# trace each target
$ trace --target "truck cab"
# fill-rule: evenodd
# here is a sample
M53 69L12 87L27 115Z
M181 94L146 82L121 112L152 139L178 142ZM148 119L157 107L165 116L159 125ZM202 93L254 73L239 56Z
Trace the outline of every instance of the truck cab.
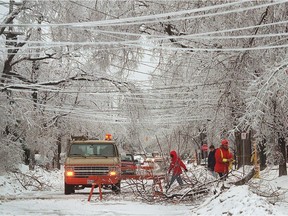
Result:
M74 193L78 189L82 189L86 187L92 187L92 183L98 182L96 186L100 185L105 188L109 188L116 193L120 193L121 171L121 162L119 153L115 141L111 140L111 136L106 136L105 140L91 139L84 137L72 137L69 144L67 155L64 165L65 172L64 173L64 185L65 189L63 193L68 194Z

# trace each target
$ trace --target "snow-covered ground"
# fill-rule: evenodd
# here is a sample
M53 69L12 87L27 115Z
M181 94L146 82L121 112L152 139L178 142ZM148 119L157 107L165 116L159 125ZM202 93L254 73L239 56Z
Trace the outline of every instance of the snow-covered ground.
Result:
M255 216L272 215L288 215L288 200L287 195L288 183L288 176L278 177L278 170L269 168L262 172L259 179L253 179L248 185L238 186L233 186L221 193L214 194L212 193L198 202L180 202L176 200L173 202L160 202L146 203L134 194L125 190L119 195L113 194L109 191L104 192L102 200L99 200L98 193L94 193L89 203L88 198L90 189L85 190L72 195L63 195L63 170L47 172L37 168L35 172L30 172L26 166L22 166L21 171L30 176L36 177L41 181L35 186L29 186L28 178L22 175L16 174L8 174L0 177L0 215L115 215L119 216L124 215L199 215L251 215ZM262 194L262 197L256 194Z

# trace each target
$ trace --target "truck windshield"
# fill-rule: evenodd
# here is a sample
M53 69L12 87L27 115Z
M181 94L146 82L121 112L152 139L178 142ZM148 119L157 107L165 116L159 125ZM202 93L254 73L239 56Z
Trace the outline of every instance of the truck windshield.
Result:
M76 143L78 144L72 144L70 148L69 155L70 156L96 156L111 157L115 157L116 153L115 152L115 148L113 144L106 144L101 143L93 144L80 144Z

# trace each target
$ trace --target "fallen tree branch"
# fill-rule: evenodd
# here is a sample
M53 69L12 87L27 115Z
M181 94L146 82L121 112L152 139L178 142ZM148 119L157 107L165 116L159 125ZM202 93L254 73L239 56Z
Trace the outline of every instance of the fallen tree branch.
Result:
M18 170L13 170L15 171L11 171L14 175L16 179L26 191L27 189L28 191L28 187L32 187L37 189L38 190L42 190L46 187L51 187L51 185L47 184L44 179L43 181L40 180L42 176L37 176L35 173L30 175L28 174L23 173Z
M255 168L251 169L249 173L245 176L243 176L245 177L239 180L234 183L236 186L244 185L245 184L255 175L255 170L253 169Z

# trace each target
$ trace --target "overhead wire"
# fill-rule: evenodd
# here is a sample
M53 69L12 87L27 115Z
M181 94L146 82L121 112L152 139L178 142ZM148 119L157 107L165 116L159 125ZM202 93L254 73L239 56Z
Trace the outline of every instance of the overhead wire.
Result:
M15 92L28 93L32 93L36 91L39 91L39 93L43 92L47 93L47 92L59 94L65 94L72 95L77 94L81 95L82 94L96 96L122 96L128 99L149 100L146 98L138 98L143 96L150 97L156 96L158 97L162 97L166 95L172 95L172 96L176 95L180 96L181 95L186 96L193 95L195 91L168 91L167 92L168 88L163 89L161 93L159 90L145 91L129 93L130 94L120 92L118 91L111 91L107 90L107 92L98 92L78 90L70 91L72 90L53 90L37 88L29 88L27 87L26 89L14 88L13 89L8 87L8 89ZM222 90L221 89L217 91L213 89L211 90L201 91L202 94L209 93L219 93L217 92ZM162 98L155 98L156 101L166 100L168 99ZM175 99L169 99L169 101L178 101ZM172 88L170 87L170 89L174 89ZM184 88L186 87L182 87L180 88Z
M74 23L44 24L24 24L18 23L12 24L1 24L0 27L16 26L23 27L25 26L32 27L83 27L110 26L110 25L114 26L121 25L121 26L126 25L134 25L143 24L143 20L147 25L147 23L164 22L184 19L195 18L200 18L212 16L224 15L224 14L240 12L259 8L282 4L287 2L287 0L281 0L274 2L252 6L245 8L241 8L233 10L227 10L215 13L190 16L186 16L178 18L173 18L173 16L185 15L191 13L202 12L216 9L221 8L230 7L236 5L242 4L246 2L250 2L250 0L241 0L243 1L234 2L198 8L187 10L172 12L165 13L145 16L132 17L116 19L108 20L92 21L88 22ZM168 19L159 19L164 17L171 17ZM149 19L155 19L150 21Z
M141 89L140 91L132 92L124 92L112 90L112 91L106 88L105 87L105 91L98 91L94 89L96 88L91 86L92 90L89 90L89 86L86 86L85 89L81 89L75 88L75 91L69 87L65 89L57 88L51 87L53 88L44 88L40 85L30 86L26 86L22 84L15 88L9 88L9 84L4 88L6 88L12 91L24 93L32 93L36 91L43 92L47 92L59 94L67 94L71 95L76 94L80 95L83 94L97 96L107 96L124 97L127 99L141 99L145 100L146 97L142 98L143 96L150 97L156 97L155 101L156 100L161 101L161 97L159 100L159 97L172 95L176 95L181 96L179 95L187 96L192 95L197 91L194 89L184 91L179 89L191 88L201 86L209 86L218 85L217 92L214 88L210 89L206 88L204 92L201 88L201 93L205 95L205 93L213 93L218 94L219 91L221 91L221 87L219 90L219 85L223 85L229 81L228 79L226 82L212 83L195 83L187 85L183 84L175 86L165 86L163 87L159 86L155 88L149 89ZM167 100L164 97L163 100ZM102 88L105 86L101 87ZM172 100L174 99L169 99Z
M222 50L221 49L221 51L222 51Z
M219 12L213 13L203 14L188 16L173 18L169 15L166 16L170 18L162 19L160 19L156 17L154 20L145 20L145 24L149 24L161 22L163 23L167 22L185 20L189 19L193 19L209 17L221 15L226 15L226 14L243 12L249 10L257 9L265 7L267 7L284 3L288 2L286 1L288 0L284 0L280 1L274 2L252 6L246 8L242 8L230 10L227 10ZM97 25L95 26L115 26L119 25L123 26L128 25L139 25L143 24L143 20L138 22L132 22L134 23L129 22L125 22L118 24L118 22L104 25L103 24ZM207 7L201 8L200 7L200 11L198 11L199 9L195 9L194 13L196 12L203 12L207 10L213 10L209 8L211 7L209 6ZM247 1L243 0L245 1L237 2L242 4L246 2L250 2L252 1ZM219 8L226 7L226 4L222 4L223 6ZM213 8L213 9L217 9L218 7L217 8ZM193 13L191 12L186 12L189 13ZM123 18L121 19L125 19L127 18ZM88 26L86 27L90 27L92 26ZM227 5L230 6L232 5ZM201 10L204 9L206 10ZM149 15L152 16L154 15Z
M166 40L173 39L195 39L208 40L221 39L225 40L230 39L241 39L260 38L275 37L286 36L288 33L286 32L278 33L274 33L250 35L218 35L220 36L214 35L209 35L219 33L218 31L206 34L210 36L208 36L193 34L186 34L170 36L164 35L150 35L143 33L134 33L114 31L103 30L89 29L88 30L84 28L83 29L79 28L76 30L84 30L92 32L97 32L109 34L123 35L128 36L133 36L142 37L144 34L147 38L148 42L149 40L154 41L154 39L158 39L163 40L168 39ZM259 27L257 26L253 26L253 28ZM122 39L126 39L124 38L119 38ZM34 42L37 43L37 41Z
M135 22L138 21L145 21L145 23L147 23L149 19L158 19L155 22L163 21L158 18L177 16L186 14L190 13L201 12L207 11L219 8L228 7L239 4L243 4L244 2L248 2L251 0L240 0L242 1L228 3L217 5L209 6L205 7L179 11L152 15L140 16L124 18L116 19L105 20L95 21L77 23L69 23L47 24L49 23L41 24L30 24L16 23L11 25L15 26L24 27L24 26L29 27L62 27L89 27L94 26L92 27L99 26L116 25L135 24L133 23L140 24ZM1 24L0 28L1 27L8 27L12 24ZM169 21L173 20L173 18L172 17ZM269 4L272 5L276 3L274 3ZM284 1L279 1L282 2Z
M2 85L4 86L0 88L1 89L9 89L15 91L22 91L33 92L37 90L54 93L83 93L96 94L94 95L101 94L107 94L124 93L126 92L121 92L113 86L110 87L106 85L101 86L103 85L89 86L85 85L85 89L84 90L80 90L76 87L76 91L70 90L66 90L72 88L68 86L64 89L56 86L50 85L41 85L41 82L40 82L36 84L26 84L21 82L19 83L10 83L9 80L13 81L12 77L11 79L4 79L9 82ZM157 87L153 87L154 88L152 89L141 89L141 91L145 92L149 92L151 95L151 91L154 91L158 93L162 90L162 91L166 91L169 89L186 88L190 88L204 86L222 85L230 81L227 79L224 81L222 80L218 82L195 83L195 81L193 84L189 83L185 84L186 83L182 83L178 85L169 85L171 86L163 85L165 86L158 85ZM95 90L91 91L88 90L89 87L94 89L96 88L100 88L102 87L100 86L105 87L105 91L101 92L102 91L95 92ZM141 93L135 92L131 92L127 88L126 93L132 94L141 95ZM148 88L153 86L149 85L148 84ZM200 79L200 81L202 76L198 76ZM179 91L175 93L183 93ZM241 79L237 81L241 82ZM196 78L197 76L193 76ZM209 89L206 90L209 91ZM111 90L108 89L110 88Z
M73 116L85 117L86 116L92 118L101 119L107 122L111 121L115 117L115 120L120 121L121 119L123 120L127 120L127 116L123 116L123 112L122 114L122 118L119 114L121 109L117 108L118 109L107 109L106 111L94 109L88 108L74 107L69 104L68 108L62 105L64 104L61 104L61 106L57 105L37 104L37 107L43 107L47 111L57 113L68 113ZM170 114L164 114L168 111L163 112L160 117L163 120L168 119L169 122L173 116L174 119L178 119L178 117ZM182 108L184 107L179 106L178 105L177 109ZM155 115L159 117L159 112L155 114ZM19 100L24 100L23 98L19 98ZM203 109L203 105L201 105L201 109ZM164 107L165 110L168 107ZM17 100L17 98L14 99ZM152 117L153 119L153 114Z
M65 46L73 46L77 45L81 46L108 45L122 45L125 47L117 47L116 49L121 49L126 48L126 46L130 46L134 47L143 48L143 44L139 44L139 40L118 41L112 42L113 41L105 42L62 42L53 42L48 44L43 42L44 46L29 46L29 49L50 48L55 48ZM146 50L147 48L154 49L162 49L176 51L185 51L189 50L198 51L210 51L214 52L223 51L242 51L255 50L281 48L287 47L286 45L272 46L245 47L237 48L196 48L189 47L187 48L168 47L164 46L155 46L157 45L152 46L149 44L145 44ZM281 21L277 22L258 25L242 27L238 28L208 32L191 34L194 36L200 37L205 35L214 34L225 33L233 31L237 31L253 29L257 27L262 28L274 25L288 24L288 20L284 20L286 21ZM0 47L0 50L12 50L17 49L15 50L27 49L27 47ZM100 48L96 50L100 50L98 51L105 50L115 49L116 47L110 47L108 48ZM155 38L150 41L164 40L162 38ZM179 36L178 39L184 39L189 36ZM165 37L165 39L169 39L170 37ZM283 33L283 35L287 35L287 33ZM175 36L171 37L171 38L175 38ZM171 42L168 43L171 44ZM161 43L164 44L166 43Z
M91 117L97 115L98 115L97 112L94 111L94 109L88 108L88 111L85 107L84 111L83 108L73 108L74 111L72 113L71 108L71 106L68 107L68 109L62 106L65 105L62 103L60 107L53 108L53 105L48 105L47 111L48 110L54 112L69 112L69 114L73 115L77 115L82 118L84 114L87 115L89 115L90 110L93 114L91 114ZM102 117L107 124L109 120L110 122L111 120L111 116L106 117L108 118ZM115 109L109 109L109 114L115 114ZM167 107L163 107L164 109L164 113L160 114L162 115L166 113L165 109L167 109ZM43 106L47 107L47 105L43 105L43 104L39 106ZM145 107L147 108L148 104L146 103ZM173 107L169 107L170 110L174 108ZM139 105L144 105L141 103L139 103ZM203 105L202 104L201 109L203 109ZM177 109L182 108L178 106ZM106 99L103 99L103 101L106 101ZM129 103L125 103L126 105L128 104L129 106ZM98 123L99 121L99 117L97 121ZM101 111L100 114L104 112L102 111ZM177 101L178 103L176 104L179 104L179 101ZM132 105L134 104L135 106L135 103L132 103ZM99 101L99 98L96 100ZM154 111L156 109L154 108L153 108ZM189 107L191 108L191 104ZM168 119L170 119L169 121L172 119L170 118ZM217 103L213 104L216 105ZM186 107L186 105L183 106ZM159 108L155 108L157 109L159 109ZM159 115L159 113L156 114ZM178 122L180 122L179 119ZM157 106L159 107L159 105ZM118 117L117 119L119 119ZM32 99L31 100L32 102ZM203 103L203 100L202 101ZM38 104L37 105L38 107ZM154 104L153 105L154 107Z
M59 46L60 44L63 46L71 45L71 43L80 45L90 45L92 44L97 45L95 44L103 45L107 44L107 43L111 45L111 44L115 43L119 45L119 42L121 45L121 42L117 41L113 42L113 41L95 43L93 42L87 43L89 42L63 42L63 41L59 43L51 43L55 46ZM251 26L251 27L239 29L228 30L229 31L241 30L250 28L254 28L258 26ZM210 32L208 34L218 33L223 32L227 32L227 30L225 30L224 31ZM270 4L280 4L285 2L287 1L279 1L277 3L275 2ZM196 35L196 37L203 36L203 34L193 34L194 38ZM186 36L178 36L177 38L183 38L190 37L185 35ZM126 40L122 42L126 43L124 44L129 44L131 41L129 41ZM229 6L231 5L229 4L222 4L222 7ZM201 8L198 10L202 11L206 11L204 10L208 8ZM153 16L155 15L150 15L147 17L153 18L155 17ZM169 36L171 37L164 37L167 39L171 38L175 38L173 35L173 37ZM35 49L39 48L38 46L30 47L31 48L35 48ZM175 14L181 13L182 15L183 11L177 11L179 12ZM237 4L245 2L246 1L241 1L237 3ZM134 16L133 18L134 22L136 19ZM125 21L128 21L124 18L121 18ZM164 38L162 37L158 39L162 40ZM53 47L51 44L47 47ZM148 16L145 16L141 18L145 18L144 19ZM261 25L261 27L265 26L266 25ZM138 42L138 40L137 41L133 41L131 42ZM203 50L203 47L202 49L196 49L199 50ZM209 16L211 14L205 14ZM216 49L212 49L212 51L214 50ZM260 6L264 7L263 5ZM167 13L170 15L172 14ZM155 16L158 17L156 14ZM141 17L137 18L140 19ZM207 51L205 48L204 50ZM265 6L267 5L265 4L264 4ZM187 17L184 18L187 19ZM117 23L119 21L118 19ZM217 8L219 7L218 5ZM215 50L218 51L220 50Z
M226 33L232 31L245 30L258 27L264 27L274 25L283 24L287 24L288 21L281 21L283 22L265 24L246 27L234 29L230 29L226 30L194 34L182 36L166 36L147 39L146 38L147 42L152 41L150 42L155 42L159 40L170 39L199 39L204 40L209 39L207 40L224 39L240 39L261 38L265 38L276 37L287 36L288 34L287 32L270 34L272 33L265 34L253 35L245 35L223 36L203 36L209 34L222 33ZM18 40L17 43L25 43L28 45L34 44L38 44L39 46L32 46L21 48L19 50L28 48L32 49L43 48L55 48L63 46L68 46L77 45L82 46L101 45L99 46L106 45L126 45L132 42L138 44L142 47L139 43L139 39L136 40L124 41L118 41L96 42L63 42L65 41L59 42L48 42L48 46L46 41L32 41ZM8 50L19 49L19 47L0 47L0 50ZM7 42L15 42L15 40L4 40ZM28 52L27 54L40 54L36 52L34 53ZM171 44L176 44L176 42L168 42ZM160 44L168 44L168 43L163 42ZM109 48L105 50L114 49L116 48ZM39 44L41 44L46 44L43 46ZM99 48L100 51L104 49Z

